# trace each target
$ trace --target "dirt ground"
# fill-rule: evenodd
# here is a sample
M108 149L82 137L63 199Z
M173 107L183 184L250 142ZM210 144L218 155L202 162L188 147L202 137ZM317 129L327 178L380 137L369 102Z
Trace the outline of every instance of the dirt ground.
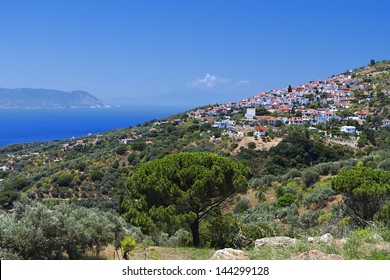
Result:
M240 151L240 147L248 148L248 143L252 142L256 143L256 147L255 150L268 150L272 147L276 146L278 144L282 141L282 138L275 138L268 142L263 142L261 138L260 137L257 141L255 138L256 137L249 137L249 136L242 138L242 139L238 144L238 146L233 152L234 155Z

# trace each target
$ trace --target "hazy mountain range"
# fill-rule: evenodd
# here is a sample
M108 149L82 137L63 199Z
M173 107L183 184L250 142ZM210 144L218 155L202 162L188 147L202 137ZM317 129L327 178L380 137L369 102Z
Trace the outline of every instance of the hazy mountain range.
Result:
M20 88L12 89L0 88L0 108L102 108L108 106L94 96L84 91L75 91L67 92L58 90L44 89Z

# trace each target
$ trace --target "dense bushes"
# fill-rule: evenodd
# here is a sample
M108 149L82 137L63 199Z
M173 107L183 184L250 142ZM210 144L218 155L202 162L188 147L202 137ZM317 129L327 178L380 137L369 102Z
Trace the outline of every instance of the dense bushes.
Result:
M70 259L77 259L82 257L87 249L93 250L98 254L103 247L109 244L118 244L123 235L123 226L119 218L112 214L106 212L63 204L49 207L38 203L18 205L15 212L11 214L2 214L0 218L0 246L2 249L2 254L10 254L15 257L19 257L23 259L59 259L63 258L63 253L67 253Z
M269 150L269 158L266 163L265 168L265 172L269 174L279 175L284 173L291 168L296 168L300 169L305 167L324 162L335 161L351 156L341 150L337 150L321 143L310 139L308 137L304 132L296 130L292 132L277 145Z

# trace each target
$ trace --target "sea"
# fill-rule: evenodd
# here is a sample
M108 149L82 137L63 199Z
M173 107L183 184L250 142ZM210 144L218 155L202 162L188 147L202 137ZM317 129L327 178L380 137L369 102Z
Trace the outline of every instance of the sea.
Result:
M160 119L166 117L182 112L188 109L182 106L173 106L169 107L163 106L113 106L109 108L77 109L0 109L0 147L15 144L33 142L43 142L55 140L62 140L89 134L95 134L119 128L124 128L132 126L156 119Z

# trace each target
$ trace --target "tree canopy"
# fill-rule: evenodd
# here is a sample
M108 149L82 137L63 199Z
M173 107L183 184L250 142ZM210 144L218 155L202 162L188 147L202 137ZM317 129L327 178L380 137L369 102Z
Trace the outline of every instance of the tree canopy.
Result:
M158 228L170 233L181 226L187 224L192 232L194 246L199 246L199 223L209 212L235 193L245 191L247 187L247 178L250 173L249 169L240 163L227 158L204 152L198 153L182 153L168 155L161 159L141 165L127 182L127 187L131 195L123 203L123 207L126 211L125 217L130 223L140 226L145 230L152 231Z
M374 216L385 204L389 200L390 188L390 172L374 169L367 167L359 166L347 170L343 170L332 182L332 187L335 191L343 194L346 205L351 209L354 215L353 216L356 222L364 226L367 225L367 221L372 221Z
M310 139L306 131L297 131L292 132L276 146L271 148L269 151L269 158L266 163L265 169L266 173L275 175L285 173L290 168L302 168L323 162L334 161L341 159L343 155L342 152L338 153L333 149L319 142Z

